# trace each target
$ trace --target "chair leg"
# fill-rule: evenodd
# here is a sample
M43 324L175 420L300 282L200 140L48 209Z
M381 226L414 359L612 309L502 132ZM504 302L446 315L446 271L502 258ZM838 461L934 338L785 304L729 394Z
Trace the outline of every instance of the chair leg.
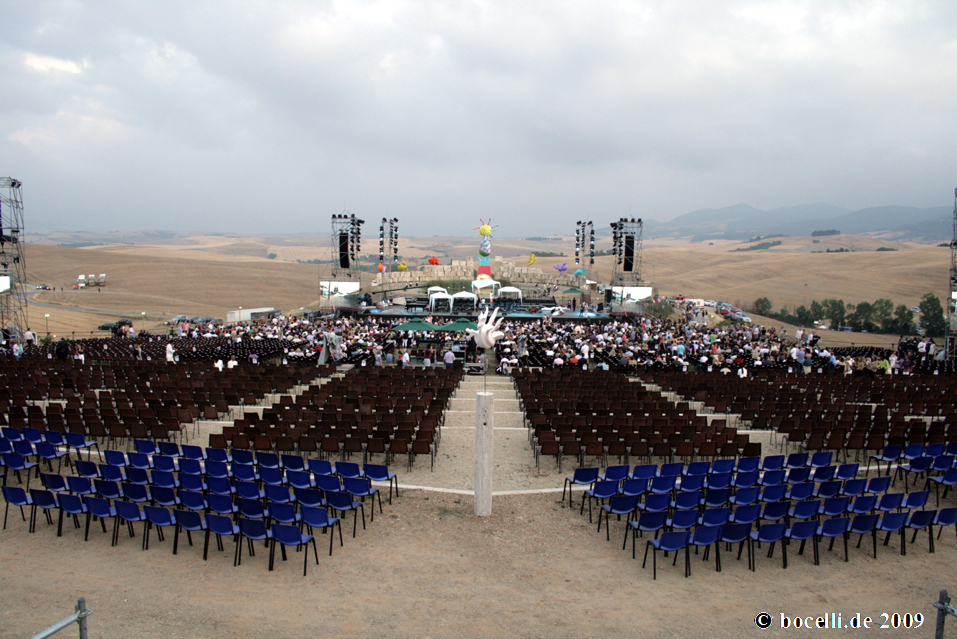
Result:
M268 570L273 572L274 566L274 561L276 541L275 539L271 540L269 560L269 566Z
M211 531L207 528L205 535L205 539L203 556L203 560L206 561L208 556L208 552L209 542Z
M173 555L177 555L178 545L178 540L180 532L180 526L176 525L174 534Z

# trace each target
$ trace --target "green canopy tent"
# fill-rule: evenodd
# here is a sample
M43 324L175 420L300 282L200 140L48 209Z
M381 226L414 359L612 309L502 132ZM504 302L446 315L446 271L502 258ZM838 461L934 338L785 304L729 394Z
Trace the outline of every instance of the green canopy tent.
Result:
M420 318L417 318L396 326L391 330L396 331L428 331L443 330L442 327L437 326L426 321Z
M583 294L583 291L580 290L576 288L570 288L563 291L561 292L564 294Z
M467 329L477 330L477 324L465 318L460 318L450 323L439 327L436 330L450 332L454 332L463 331Z

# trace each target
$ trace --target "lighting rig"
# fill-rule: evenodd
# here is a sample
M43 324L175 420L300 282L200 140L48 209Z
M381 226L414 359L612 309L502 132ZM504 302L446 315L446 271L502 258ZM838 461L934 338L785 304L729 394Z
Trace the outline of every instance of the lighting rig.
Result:
M616 222L611 223L613 246L612 250L615 260L613 282L619 285L637 283L641 281L642 242L642 232L643 224L641 218L621 218Z
M586 252L586 247L589 260L587 264L594 265L595 239L593 222L589 221L585 222L579 221L576 224L576 237L575 260L576 266L580 266Z
M0 326L4 331L5 337L15 336L8 332L11 326L23 331L28 327L27 302L25 289L26 275L24 247L22 240L23 230L23 210L21 190L22 183L18 180L8 177L0 179Z
M398 218L383 218L380 225L379 244L380 242L379 258L380 264L385 264L385 260L391 255L393 263L399 262L398 249ZM388 233L385 232L388 227Z

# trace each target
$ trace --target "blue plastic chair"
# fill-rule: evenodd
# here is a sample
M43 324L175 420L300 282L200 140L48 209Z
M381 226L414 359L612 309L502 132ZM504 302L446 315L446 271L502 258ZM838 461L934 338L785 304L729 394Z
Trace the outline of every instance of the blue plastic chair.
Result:
M267 528L264 520L260 519L247 519L241 516L238 521L239 529L236 539L236 548L234 565L241 565L242 553L242 541L244 537L247 541L250 556L255 556L254 541L264 541L267 545L273 534Z
M633 544L633 560L636 556L636 540L639 532L654 532L656 537L660 531L664 528L667 520L667 514L664 510L654 512L641 512L636 520L626 521L625 535L623 543L623 550L625 547L629 532L631 533Z
M41 481L44 488L56 494L69 492L69 489L65 477L59 474L41 473Z
M768 543L769 547L767 555L769 558L773 557L773 552L778 541L782 541L781 545L782 553L782 568L787 569L787 543L783 540L787 531L787 525L784 523L769 523L761 526L756 530L751 532L749 542L753 546L754 543ZM752 571L756 571L756 555L752 549L752 563L751 567Z
M343 479L346 492L364 502L366 497L370 497L371 507L371 514L370 521L374 523L374 516L376 496L378 495L378 501L381 515L382 512L381 493L378 488L373 487L368 479L364 478L348 477L344 477ZM590 514L590 522L591 520L591 503L589 500Z
M913 473L918 476L927 474L933 461L932 457L916 457L908 463L899 463L894 476L894 481L892 481L892 487L896 482L897 478L903 476L905 483L905 493L908 489L908 485L909 475Z
M740 488L729 499L730 503L736 506L744 506L756 503L758 501L760 488L755 486L744 488Z
M876 549L877 543L876 534L876 530L878 523L878 515L858 515L852 518L848 533L851 534L860 534L857 547L860 548L864 535L870 533L873 539L873 550L874 558L876 558Z
M231 519L234 514L238 512L238 506L235 504L230 496L215 494L217 493L210 493L206 495L206 502L209 510L220 515L228 515Z
M241 497L237 499L240 516L249 519L266 519L268 513L263 504L259 499L249 499Z
M732 523L752 523L758 520L759 516L761 513L761 507L757 504L751 504L749 505L745 505L735 508L729 520Z
M132 539L135 535L133 525L137 522L145 521L146 517L136 503L126 501L118 499L114 501L114 507L117 513L114 523L114 527L112 545L116 546L118 543L120 520L124 521L128 529L129 535Z
M827 517L842 517L847 513L847 509L850 501L850 497L834 497L825 500L821 508L820 515Z
M179 482L175 477L175 475L171 472L156 470L150 472L151 478L151 482L154 486L158 486L167 488L174 489L179 487Z
M344 479L348 478L352 478L356 479L360 478L364 478L364 474L360 468L359 464L351 462L343 462L336 462L335 470L338 475Z
M711 475L732 474L735 468L735 460L732 458L727 458L723 459L716 459L712 461Z
M867 460L867 467L863 472L868 473L871 469L871 461L876 461L878 475L881 471L881 462L887 462L887 470L884 474L891 475L891 464L900 459L901 453L905 451L903 446L893 445L895 446L884 446L884 449L878 455L868 455Z
M935 487L936 501L938 507L939 507L940 495L940 486L945 486L944 495L945 499L949 490L949 489L957 484L957 469L950 469L940 476L932 476L928 477L927 486L933 483Z
M788 470L786 482L792 486L794 485L808 482L810 477L811 469L806 467L802 467L798 468L793 468Z
M148 551L150 531L154 525L157 530L157 535L160 541L164 541L163 528L169 526L175 526L177 522L174 515L166 507L150 506L146 505L144 509L145 520L144 525L144 532L142 549Z
M177 458L160 454L152 456L153 468L160 471L172 473L178 471L177 462Z
M200 476L204 475L201 463L198 460L182 457L178 459L178 466L180 474L184 475Z
M730 489L733 477L731 473L713 473L708 476L707 483L708 490L714 489L715 490Z
M752 528L752 524L742 524L729 523L721 526L720 531L719 542L723 542L730 545L735 543L739 544L737 559L739 562L744 548L747 547L747 552L748 568L751 569L752 559L752 547L750 543L750 535ZM719 559L719 564L718 571L721 571Z
M905 498L902 508L912 510L917 510L923 508L927 503L930 492L926 491L920 491L908 493Z
M714 546L716 559L716 571L720 571L720 545L719 540L721 529L719 526L698 526L693 532L691 537L690 544L696 547L697 554L697 547L704 547L704 551L702 557L702 561L708 561L711 546Z
M814 469L831 465L833 458L833 451L820 451L812 454L809 462L809 466Z
M813 557L815 565L819 565L819 555L817 539L818 522L813 520L804 520L793 523L795 524L786 531L785 535L790 541L801 541L798 554L803 556L807 540L811 538L813 549Z
M84 477L72 476L66 476L67 483L70 490L73 494L81 496L95 495L96 491L94 490L90 480Z
M280 455L280 464L287 472L291 470L296 471L306 471L305 460L301 455L285 454Z
M786 475L786 471L782 469L776 469L774 470L769 470L765 471L758 481L758 485L766 487L781 485L785 484Z
M207 503L203 493L184 489L181 488L177 493L179 504L185 508L192 511L204 512L207 508Z
M161 441L158 444L159 453L164 456L173 457L175 458L180 457L181 453L179 445L175 442Z
M122 499L124 496L124 492L120 483L107 480L97 479L94 482L96 494L105 499L112 500Z
M252 450L233 448L232 451L232 461L237 464L251 466L255 465L255 459Z
M763 509L759 520L770 522L774 522L787 519L790 511L790 502L786 501L777 501L775 502L768 502L764 503Z
M279 455L273 452L257 451L255 453L256 464L260 468L260 472L264 468L280 469L280 462Z
M87 511L84 540L88 542L89 531L91 518L95 517L99 519L103 532L107 532L105 520L109 518L116 518L117 514L116 509L112 507L107 499L88 495L84 499Z
M818 484L813 492L813 497L820 499L828 499L840 495L843 489L843 485L841 481L832 480ZM863 486L864 480L858 480L862 483L860 489L863 490Z
M389 482L389 498L390 506L392 503L392 494L393 484L395 487L395 493L398 498L399 492L397 477L396 473L389 471L387 466L383 465L366 463L363 468L366 477L375 482Z
M620 491L622 495L634 497L639 497L647 492L649 480L647 479L636 479L630 478L623 481L621 485Z
M152 440L136 439L134 441L134 448L137 453L145 455L152 455L158 452L156 445Z
M569 507L573 505L572 489L574 485L586 485L591 488L598 478L599 468L587 467L589 468L580 468L575 470L573 476L566 476L563 488L562 500L564 500L566 487L568 489L569 499ZM317 476L317 484L319 480Z
M850 525L850 520L846 517L841 517L824 520L818 527L817 534L818 538L830 538L829 551L833 550L834 540L839 536L843 538L844 546L845 562L848 562L848 532ZM818 560L814 565L818 565Z
M842 481L850 480L856 478L858 473L859 467L859 463L846 463L839 466L836 471L834 479Z
M653 549L653 579L656 579L657 553L659 550L667 552L675 552L674 564L677 560L677 551L685 549L685 577L687 578L690 574L690 565L689 561L690 557L689 546L691 535L688 531L672 531L662 533L661 538L651 539L647 540L642 568L645 568L649 548Z
M226 462L210 459L205 462L205 473L207 478L212 477L224 479L228 479L231 477L231 473Z
M228 463L232 462L232 457L226 449L211 447L205 448L206 461L216 461L224 463Z
M656 474L657 477L678 477L683 474L684 466L684 462L675 462L673 463L665 463L660 466Z
M598 477L599 481L612 481L618 484L626 478L628 477L630 468L628 465L607 466L605 473L600 473Z
M812 473L810 481L817 483L831 481L834 477L836 470L835 466L828 465L823 466L813 467Z
M286 485L286 480L282 468L264 467L260 467L259 472L260 478L264 485L281 486Z
M57 504L60 508L60 516L57 525L56 537L63 537L63 514L73 515L73 528L80 528L80 521L78 517L86 514L86 505L78 496L64 493L56 497Z
M64 434L68 453L70 448L77 450L78 459L81 450L86 449L88 453L88 461L90 461L92 452L92 448L96 447L99 456L100 452L98 442L94 440L92 441L87 440L83 434L77 433L68 433L70 432Z
M905 529L907 525L908 514L901 512L887 512L881 519L875 528L875 537L877 531L885 532L886 534L883 545L887 546L893 532L900 532L900 553L902 557L906 555L906 537ZM876 545L875 547L875 559L876 557Z
M638 509L643 512L667 512L671 506L671 498L670 494L650 494L646 496L645 501L638 504Z
M581 500L580 515L582 515L585 503L587 502L589 506L589 522L593 524L592 511L592 500L598 500L599 506L607 500L618 493L619 485L617 481L603 481L599 480L594 483L591 488L585 489L583 499ZM348 492L348 481L346 485Z
M789 490L787 498L792 501L803 501L813 497L815 487L815 483L807 482L792 484Z
M670 475L666 476L658 477L652 479L649 486L649 492L653 495L661 495L665 494L670 495L676 490L677 476L675 475Z
M173 519L175 520L176 526L174 537L173 554L176 555L178 551L178 541L181 530L185 530L187 534L187 539L190 546L194 546L191 537L191 532L200 532L206 530L206 523L196 511L192 510L187 510L177 509L173 511Z
M709 508L703 511L699 519L699 525L704 526L721 526L727 523L730 519L732 509L725 507L719 508Z
M759 470L760 461L760 457L742 457L737 460L735 467L737 473L745 472L746 473L757 471Z
M905 493L886 493L880 496L881 498L877 505L877 510L886 513L897 511L901 509L905 497Z
M271 544L269 570L272 571L274 566L274 561L275 549L277 542L281 545L282 559L286 561L286 547L294 547L299 548L305 546L304 559L304 570L303 575L307 576L308 556L308 545L310 541L312 542L316 564L318 565L318 558L314 536L310 534L303 534L297 526L277 524L273 524L271 530Z
M78 460L74 463L74 468L78 476L86 478L92 481L101 477L96 463Z
M778 485L765 486L762 491L760 501L767 503L781 501L786 498L788 487L786 484L776 484Z
M20 508L22 520L27 521L23 509L24 506L32 506L32 499L22 487L2 486L2 492L6 503L5 507L3 529L6 530L8 510L11 504Z
M299 513L297 513L295 505L290 503L273 502L269 501L267 510L269 515L268 519L270 523L293 524L297 525L301 520Z
M313 475L318 489L322 490L324 492L342 492L343 488L339 476L335 475Z
M754 470L755 471L740 471L735 474L732 485L735 489L739 490L743 488L748 488L756 486L758 477L758 471Z
M280 503L294 503L295 499L294 495L290 494L290 489L286 486L274 486L268 484L264 486L265 498L271 502Z
M315 508L324 507L326 504L321 491L317 489L294 489L296 499L299 504L301 509L305 507L310 507Z
M330 541L329 555L332 555L333 548L334 530L338 526L341 548L343 544L341 525L341 519L334 517L329 517L328 513L325 508L300 507L300 515L304 524L308 527L310 534L314 534L315 529L321 530L325 535L326 529L332 529L329 531Z
M855 515L865 515L875 509L877 501L876 495L864 495L855 499L848 509L848 514Z
M789 510L789 519L807 520L818 517L822 503L818 500L813 499L798 502Z
M261 490L257 484L253 482L238 481L234 486L238 497L241 498L256 500L260 500L264 498L265 494L264 490Z
M238 539L239 529L238 525L234 524L230 516L207 514L205 518L206 528L203 557L205 562L208 557L208 551L210 536L212 534L216 534L217 547L221 551L225 550L222 543L222 538L228 536L234 537Z
M783 470L785 459L784 455L771 455L763 458L760 464L760 470L764 471L765 473L774 471Z
M918 532L925 529L928 531L929 547L929 553L935 553L933 530L934 521L937 515L938 510L919 510L911 513L909 521L907 523L907 527L913 530L914 532L911 542L912 545L916 539Z
M685 476L680 479L680 483L677 489L681 492L701 492L703 489L705 484L706 476L702 475L691 475L689 476Z
M26 471L27 475L27 482L26 486L29 490L30 477L32 469L38 467L38 462L28 462L21 454L14 452L3 453L3 464L7 469L15 472L18 480L22 485L23 481L19 471Z
M101 464L97 467L99 468L100 476L107 481L122 482L126 481L126 475L123 467L107 464Z
M150 490L150 496L154 505L170 508L180 505L180 502L173 488L165 486L153 486Z
M865 492L869 494L877 495L885 492L890 488L891 482L891 476L879 476L869 479Z
M152 500L147 486L139 484L123 483L121 486L124 499L132 502L144 504Z
M139 452L128 452L127 457L128 462L127 466L139 469L145 471L152 469L153 465L151 457L145 453Z
M323 475L331 475L335 474L335 470L331 462L327 460L314 459L310 458L307 461L308 470L313 473L314 476Z
M180 488L187 490L198 492L205 492L207 487L202 475L193 475L180 473L178 480Z
M260 474L256 472L256 470L254 466L250 464L242 464L234 462L231 468L232 475L236 480L238 482L258 482L260 478Z
M630 496L618 494L612 497L607 504L602 504L599 513L599 519L597 532L600 532L602 521L602 515L605 514L606 524L606 540L610 541L610 515L617 515L619 519L623 514L628 522L637 510L638 500L637 496Z
M127 483L137 484L143 486L148 486L151 482L148 471L141 468L129 466L126 470Z
M808 453L793 453L788 455L787 459L785 463L785 468L789 470L794 469L803 468L808 466Z
M356 537L358 515L361 510L363 526L364 531L366 528L364 512L364 506L361 501L357 502L353 501L351 495L346 492L340 492L330 491L325 493L328 507L339 513L344 513L352 510L354 514L354 524L353 537Z
M672 500L671 505L672 510L698 510L702 502L702 495L700 491L693 492L679 492L677 496Z
M48 468L52 471L52 461L56 460L58 463L56 472L59 473L61 468L62 458L68 454L65 450L61 450L55 447L52 443L46 442L38 442L34 444L38 457L46 460L48 464Z
M692 476L707 476L711 471L711 462L707 461L696 461L688 464L683 473L685 477Z
M184 444L180 447L182 452L182 457L188 459L203 462L207 460L208 456L204 451L202 447L188 444Z
M725 506L730 501L731 491L727 488L719 489L709 488L705 494L703 506L706 508L719 508Z
M939 539L944 528L957 524L957 508L945 508L939 510L934 520L935 525L939 526L937 539Z
M229 497L236 493L235 489L229 479L210 476L207 476L206 483L208 491L212 494Z
M867 480L863 478L858 479L852 479L845 481L841 489L840 494L848 497L855 498L864 494L866 489Z

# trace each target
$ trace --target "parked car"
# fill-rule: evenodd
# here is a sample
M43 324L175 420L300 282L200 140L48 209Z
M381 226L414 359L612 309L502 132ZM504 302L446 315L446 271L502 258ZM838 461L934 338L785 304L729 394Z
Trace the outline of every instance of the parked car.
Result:
M921 313L921 311L920 307L916 306L912 306L911 308L910 306L910 310L915 313Z
M189 318L185 315L178 315L170 320L171 323L179 323L187 320Z
M121 319L116 321L115 324L117 326L132 326L133 324L132 320L131 320L127 318L123 318Z
M99 325L97 330L106 331L111 331L115 329L117 325L115 322L110 322Z
M43 284L41 284L36 286L37 291L38 290L53 290L51 286Z

